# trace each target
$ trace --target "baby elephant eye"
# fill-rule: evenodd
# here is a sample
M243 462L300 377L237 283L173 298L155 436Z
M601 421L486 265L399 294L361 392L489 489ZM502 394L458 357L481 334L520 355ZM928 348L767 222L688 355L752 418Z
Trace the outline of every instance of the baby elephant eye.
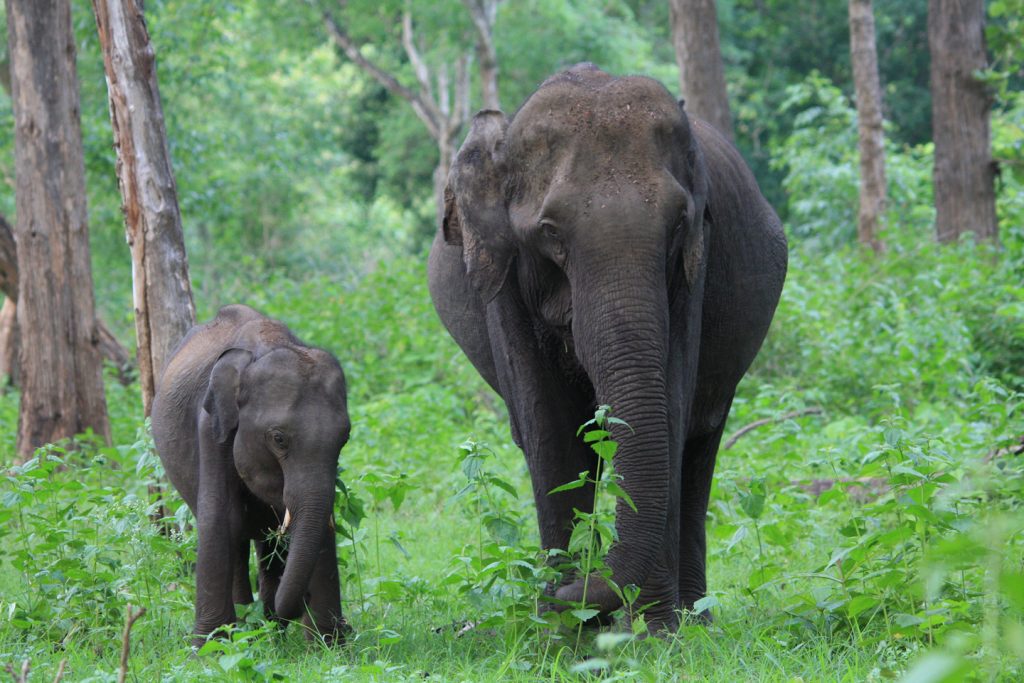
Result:
M542 222L541 227L542 233L545 238L552 240L559 240L560 238L557 229L551 224L547 222Z

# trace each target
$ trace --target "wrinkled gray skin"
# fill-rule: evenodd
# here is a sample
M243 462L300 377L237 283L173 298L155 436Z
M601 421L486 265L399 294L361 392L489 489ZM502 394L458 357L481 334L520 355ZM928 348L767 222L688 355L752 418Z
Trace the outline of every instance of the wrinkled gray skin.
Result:
M234 603L250 603L253 599L248 567L250 541L255 541L259 565L259 593L270 616L291 620L302 617L308 633L317 632L329 642L342 642L347 626L342 614L332 517L339 453L349 437L345 376L336 359L328 352L303 345L285 326L244 305L224 306L213 321L192 328L175 351L159 383L152 410L152 427L156 449L170 480L192 510L198 525L195 630L197 643L218 627L235 621ZM265 539L284 522L286 507L291 516L286 559Z
M507 403L514 440L524 451L532 481L542 544L546 549L567 547L574 509L592 510L591 486L548 496L550 490L595 467L595 455L576 436L577 427L592 416L596 405L606 404L635 431L615 429L620 446L614 464L638 512L618 501L616 512L618 539L606 558L618 586L634 584L643 590L636 604L656 603L645 615L655 629L675 629L680 607L690 607L705 594L705 520L716 453L736 386L752 362L769 327L785 277L788 251L781 225L737 151L706 123L686 116L681 105L658 82L642 77L615 78L585 63L549 78L510 120L498 111L480 111L450 171L444 219L429 257L430 292L441 319L480 373ZM608 585L595 576L590 579L587 600L606 613L622 605ZM568 577L556 590L556 598L578 601L583 593L583 577Z

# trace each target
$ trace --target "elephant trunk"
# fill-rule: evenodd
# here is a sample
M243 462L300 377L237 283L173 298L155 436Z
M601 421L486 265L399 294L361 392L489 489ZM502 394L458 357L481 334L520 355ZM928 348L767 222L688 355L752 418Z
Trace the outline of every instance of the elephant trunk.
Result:
M611 406L614 415L627 423L629 428L615 427L612 432L619 445L613 463L621 485L638 508L635 513L622 498L616 504L616 526L619 539L610 549L606 560L613 572L612 580L620 587L630 584L642 586L664 541L668 514L670 469L668 407L666 379L669 336L669 318L664 269L651 267L659 259L651 259L593 271L599 273L600 281L574 290L574 333L579 357L594 386L597 402ZM593 292L601 292L600 300L595 300Z
M325 477L331 484L329 491L320 491L314 495L304 491L299 495L290 495L286 485L284 500L291 514L290 535L286 565L275 597L275 612L281 618L291 620L299 618L304 613L304 603L312 575L323 546L333 508L334 492L334 476Z

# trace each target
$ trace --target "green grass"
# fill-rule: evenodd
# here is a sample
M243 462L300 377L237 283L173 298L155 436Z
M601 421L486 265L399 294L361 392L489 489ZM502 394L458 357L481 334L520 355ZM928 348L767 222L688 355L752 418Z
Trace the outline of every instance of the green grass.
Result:
M711 626L686 624L673 637L639 639L586 629L580 641L571 623L555 628L532 617L545 572L524 461L509 437L504 408L445 335L429 305L420 260L405 259L348 290L322 278L298 283L272 275L242 299L286 320L301 337L334 350L349 373L353 437L341 456L349 499L339 498L339 519L360 520L339 536L346 613L356 631L348 646L334 651L306 642L295 625L281 633L263 624L258 607L247 611L234 636L198 658L187 647L195 588L189 570L196 542L183 514L175 519L176 534L163 537L148 520L146 489L156 464L141 422L137 390L108 383L115 446L43 451L37 461L0 478L0 662L32 661L33 680L49 680L66 657L66 680L115 680L126 604L148 609L132 630L131 669L137 680L617 680L884 680L907 675L916 680L1015 680L1024 674L1023 458L1002 451L1024 432L1024 402L1012 373L1022 320L1011 284L1019 262L965 247L899 249L876 262L845 251L823 257L797 252L771 339L736 401L727 434L750 422L815 405L823 411L759 427L720 454L709 516L709 599L716 619ZM855 480L818 495L807 486L819 479L872 479L880 492L867 498ZM0 395L4 449L12 447L17 395ZM921 677L912 669L920 658L953 678ZM494 453L469 465L463 461L482 447ZM462 449L468 437L485 446Z

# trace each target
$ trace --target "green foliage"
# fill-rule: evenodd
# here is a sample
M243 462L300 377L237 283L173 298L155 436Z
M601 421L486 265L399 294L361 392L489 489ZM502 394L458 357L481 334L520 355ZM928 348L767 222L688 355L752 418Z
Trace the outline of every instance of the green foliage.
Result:
M1019 91L1024 75L1024 50L1019 37L1024 31L1024 3L1020 0L993 0L986 4L988 17L985 27L985 36L987 45L994 58L993 63L982 77L996 87L1000 99L1005 100L1013 95L1014 90Z
M789 199L786 213L788 232L804 243L828 250L855 240L859 185L856 111L839 89L815 71L804 82L787 87L787 99L780 105L783 113L792 115L793 131L776 147L772 167L785 173L782 185ZM886 140L886 170L888 185L887 223L924 233L933 221L931 185L931 145L900 149L890 138Z

